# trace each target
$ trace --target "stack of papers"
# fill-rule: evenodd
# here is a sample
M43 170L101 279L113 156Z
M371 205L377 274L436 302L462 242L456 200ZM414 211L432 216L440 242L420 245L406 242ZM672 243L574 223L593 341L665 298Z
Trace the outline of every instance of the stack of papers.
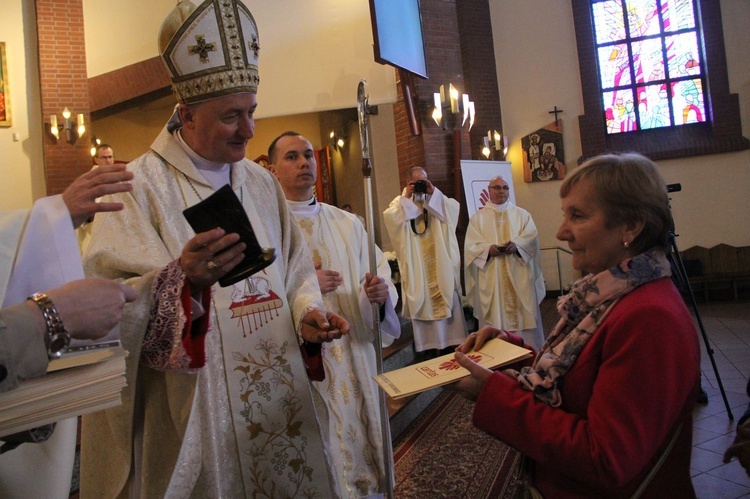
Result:
M469 375L469 371L461 367L455 359L455 354L451 353L440 357L375 376L375 380L390 397L395 400L456 381ZM467 355L475 362L488 369L494 369L529 357L533 354L528 350L499 339L494 339L487 342L480 351L471 351Z
M0 437L61 420L104 409L121 404L121 390L126 385L125 370L126 351L119 346L119 342L115 345L73 353L50 362L47 375L22 382L16 389L0 394Z

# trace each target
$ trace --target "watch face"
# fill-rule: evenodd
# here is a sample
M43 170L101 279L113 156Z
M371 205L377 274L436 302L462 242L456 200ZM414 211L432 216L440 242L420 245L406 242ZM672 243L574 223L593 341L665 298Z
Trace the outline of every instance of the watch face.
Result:
M67 351L70 341L69 335L65 334L58 333L51 336L49 342L48 353L50 357L56 358L60 356Z

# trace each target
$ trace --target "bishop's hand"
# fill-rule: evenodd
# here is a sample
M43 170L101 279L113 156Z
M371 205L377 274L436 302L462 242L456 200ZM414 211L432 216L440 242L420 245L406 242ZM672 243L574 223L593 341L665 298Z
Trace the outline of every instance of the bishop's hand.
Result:
M332 312L317 308L315 308L310 311L302 318L300 332L303 339L309 343L318 343L329 342L335 339L338 339L349 333L350 326L348 322L342 317Z
M244 250L247 244L239 242L240 236L236 233L225 234L224 228L216 228L198 234L187 242L180 257L180 264L191 286L191 292L197 292L209 287L215 283L244 259Z

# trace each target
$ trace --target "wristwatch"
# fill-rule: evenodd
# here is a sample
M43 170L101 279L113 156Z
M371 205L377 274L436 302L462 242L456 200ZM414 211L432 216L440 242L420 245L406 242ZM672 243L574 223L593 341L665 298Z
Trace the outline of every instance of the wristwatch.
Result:
M45 337L45 342L49 358L54 359L61 357L68 349L71 339L69 334L65 327L55 306L45 293L35 293L27 299L34 301L40 309L46 322L47 334Z

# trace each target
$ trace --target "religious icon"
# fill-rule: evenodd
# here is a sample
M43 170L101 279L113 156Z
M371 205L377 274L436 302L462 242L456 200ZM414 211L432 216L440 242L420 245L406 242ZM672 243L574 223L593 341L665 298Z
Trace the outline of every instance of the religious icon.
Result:
M9 83L5 45L5 42L0 42L0 127L9 127L12 125L10 108Z
M525 156L524 161L524 182L540 182L564 179L566 172L563 144L562 122L558 119L556 122L552 122L543 128L535 131L521 139L522 147Z

